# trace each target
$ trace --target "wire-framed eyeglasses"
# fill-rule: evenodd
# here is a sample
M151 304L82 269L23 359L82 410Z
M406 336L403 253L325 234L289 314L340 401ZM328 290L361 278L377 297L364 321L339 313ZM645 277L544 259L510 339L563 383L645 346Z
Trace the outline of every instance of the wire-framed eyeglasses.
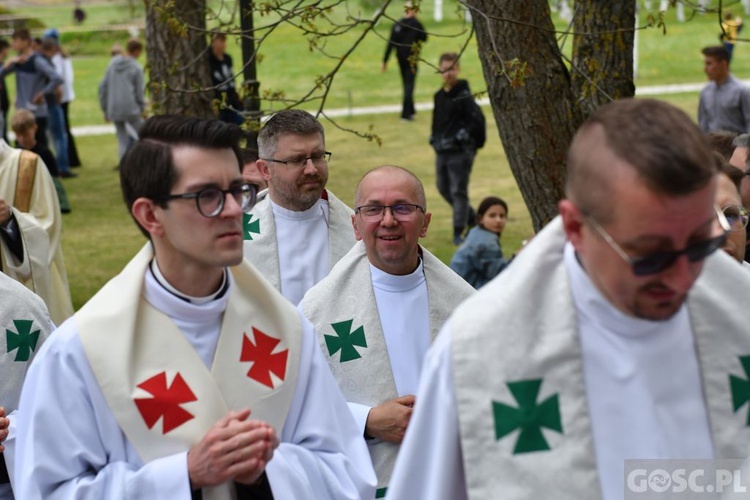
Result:
M742 231L747 227L749 218L748 212L743 206L735 205L730 205L721 209L730 226L729 231L734 232Z
M631 268L635 276L647 276L661 272L671 267L680 256L685 255L690 263L694 263L703 260L723 245L727 238L727 233L730 229L730 225L723 213L715 208L716 214L720 225L723 231L720 235L691 244L680 250L656 252L639 257L630 257L623 249L591 215L583 216L589 224Z
M393 205L367 205L356 207L355 213L358 213L363 222L380 222L384 217L386 208L390 210L394 219L400 222L406 222L415 220L419 211L425 214L425 208L416 204L397 204Z
M283 164L291 168L302 169L306 166L308 161L311 161L315 167L323 167L328 165L332 156L331 152L326 151L322 153L316 153L306 157L298 157L285 160L281 160L270 158L260 158L265 161Z
M177 199L194 199L198 210L202 215L208 218L213 218L218 216L223 211L225 204L226 196L231 195L236 203L240 206L243 212L250 210L255 203L258 190L258 186L254 184L245 183L236 185L224 190L216 187L209 187L196 192L175 194L164 197L161 201L166 202Z

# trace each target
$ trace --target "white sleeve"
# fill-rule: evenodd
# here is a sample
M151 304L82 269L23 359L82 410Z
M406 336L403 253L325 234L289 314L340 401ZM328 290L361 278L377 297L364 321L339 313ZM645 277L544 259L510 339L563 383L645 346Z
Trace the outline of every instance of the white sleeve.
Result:
M373 409L370 406L357 403L348 402L347 404L356 424L358 431L360 431L360 435L364 436L366 428L367 417L369 416L369 412Z
M433 500L464 500L468 498L466 490L460 440L458 419L451 367L450 321L447 321L426 357L415 404L415 410L412 416L394 468L387 494L388 500L423 498Z
M345 401L318 346L317 337L311 324L300 314L303 324L302 352L297 386L285 424L280 437L281 443L266 469L268 478L275 498L286 499L329 498L342 499L372 499L375 495L376 478L362 433L357 428Z
M144 465L120 429L92 373L71 319L65 322L45 343L30 368L22 391L19 412L24 418L17 431L15 473L13 483L17 498L29 500L84 499L133 500L146 498L156 500L189 500L191 496L187 468L187 453L180 453L152 461Z

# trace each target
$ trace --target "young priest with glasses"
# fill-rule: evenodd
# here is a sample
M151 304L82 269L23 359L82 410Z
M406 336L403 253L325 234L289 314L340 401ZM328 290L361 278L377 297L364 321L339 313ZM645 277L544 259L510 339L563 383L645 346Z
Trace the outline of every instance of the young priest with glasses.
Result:
M150 242L72 318L63 324L40 352L26 379L20 405L25 424L19 429L16 471L17 498L54 500L66 498L211 500L247 499L372 498L375 479L365 445L317 345L311 325L242 258L242 216L254 203L257 187L243 183L238 127L223 122L178 116L156 116L146 122L135 145L124 156L120 166L121 188L131 215Z

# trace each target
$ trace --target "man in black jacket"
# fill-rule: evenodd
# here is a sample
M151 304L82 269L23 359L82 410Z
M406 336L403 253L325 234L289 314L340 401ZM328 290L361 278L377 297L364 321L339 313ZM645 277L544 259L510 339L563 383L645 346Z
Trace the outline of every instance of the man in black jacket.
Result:
M476 106L467 81L458 78L459 68L458 53L445 53L440 56L439 64L440 72L445 84L434 96L434 107L430 143L437 153L436 164L437 186L441 196L453 207L454 245L460 245L463 241L463 233L467 225L473 225L474 211L468 201L468 183L477 147L482 145L476 143L472 120L472 114Z
M412 121L415 113L413 96L417 69L417 60L422 45L428 38L423 26L416 17L416 11L410 1L405 6L405 13L403 18L393 25L382 65L382 71L386 71L388 59L393 48L395 48L403 85L403 101L401 119Z

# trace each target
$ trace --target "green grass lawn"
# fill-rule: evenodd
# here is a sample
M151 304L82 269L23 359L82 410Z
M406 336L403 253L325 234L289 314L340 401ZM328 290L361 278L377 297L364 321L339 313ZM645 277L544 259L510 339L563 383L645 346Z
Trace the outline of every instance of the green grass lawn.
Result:
M667 36L658 28L640 30L638 36L638 86L703 81L701 47L718 43L719 29L715 15L697 15L685 23L677 23L672 9L666 14ZM104 123L96 99L98 83L109 61L109 50L113 42L124 43L130 36L127 31L65 31L71 28L71 6L56 0L46 0L49 6L30 9L17 9L14 13L36 17L47 26L62 29L64 43L74 57L76 101L72 109L74 126ZM357 49L337 76L328 97L327 109L399 103L401 98L401 89L397 66L393 58L386 73L382 73L380 67L391 24L385 20ZM283 91L287 99L298 99L313 86L316 78L329 72L338 61L309 49L308 42L296 29L286 25L278 28L260 49L258 71L262 92ZM423 1L421 18L430 34L423 52L424 61L420 66L415 95L417 102L429 102L440 81L432 66L442 52L459 50L465 40L469 27L458 13L456 0L445 0L444 21L440 23L433 21L433 2ZM85 7L89 17L82 28L103 29L116 25L138 25L143 23L143 3L134 3L134 19L129 4L121 2L101 2ZM471 40L462 60L462 76L470 81L475 92L484 90L481 66L478 58L475 41ZM750 78L750 45L738 45L733 66L734 73L741 78ZM354 38L354 33L326 41L326 52L334 56L341 56ZM347 13L369 18L373 14L353 1L347 3L349 11L337 10L332 17L343 20ZM236 38L229 48L239 74L241 57L239 42ZM260 31L274 21L272 17L255 15L255 25ZM393 2L388 11L392 17L399 17L399 3ZM640 12L640 24L645 26L647 13ZM278 109L281 105L266 102L264 107ZM557 28L564 31L565 25L558 19ZM14 83L11 77L7 83L11 89ZM566 47L572 46L569 38Z
M63 242L74 304L78 308L120 269L145 241L126 212L119 193L118 174L112 168L116 162L116 141L113 135L78 137L79 150L84 163L78 178L64 181L73 206L73 213L65 216ZM356 182L365 171L377 165L396 164L413 170L425 183L432 222L425 246L447 262L453 253L450 209L435 190L434 154L428 144L430 112L421 112L414 123L401 123L397 113L339 119L339 126L360 130L371 129L383 139L382 145L358 139L325 121L328 149L334 152L328 188L350 204ZM667 36L654 28L639 33L639 85L696 82L704 80L700 47L715 43L718 31L714 18L698 16L688 23L678 24L669 12ZM487 144L476 157L469 194L475 207L486 195L499 195L509 203L510 219L502 239L505 252L510 256L532 233L530 218L510 170L493 121L489 119ZM397 68L393 60L387 73L381 73L380 67L385 41L374 35L361 46L338 76L330 96L330 108L399 103L401 90ZM328 71L332 62L307 49L307 42L289 27L283 27L262 49L262 60L258 70L262 89L285 89L289 96L298 96L308 88L315 77ZM103 124L96 97L98 83L108 62L110 45L115 41L125 42L129 36L126 32L64 33L63 40L74 56L77 99L71 106L73 126ZM453 14L457 3L446 0L445 13L447 20L439 24L432 21L432 2L424 2L422 20L432 34L424 52L426 60L436 61L441 52L459 49L462 40L442 35L461 33L466 27L461 17ZM85 6L89 17L86 24L93 28L128 22L131 13L128 4L106 2ZM70 5L56 6L56 0L47 0L51 6L20 9L17 13L37 16L48 26L66 27L70 25ZM462 73L477 91L484 89L480 66L473 40L462 61ZM427 64L420 66L416 97L417 102L428 102L441 81ZM742 78L750 77L750 45L736 48L735 73ZM663 96L695 117L697 93ZM327 49L334 53L342 53L345 41L331 40ZM382 37L387 37L391 24L384 23L376 29ZM134 22L140 21L142 5L138 2ZM240 60L239 48L233 45L232 49L236 62ZM394 2L391 15L397 16L397 6Z

